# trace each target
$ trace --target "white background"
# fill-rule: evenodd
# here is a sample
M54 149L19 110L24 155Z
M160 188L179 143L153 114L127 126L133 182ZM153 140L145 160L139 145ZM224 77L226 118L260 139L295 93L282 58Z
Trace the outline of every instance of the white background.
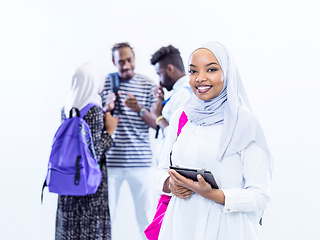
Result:
M272 200L264 215L264 224L261 229L263 240L288 239L320 239L319 221L320 211L319 205L320 159L318 151L320 142L319 113L320 94L319 73L320 36L319 31L320 16L318 1L289 1L273 0L263 1L163 0L159 1L147 0L41 0L7 0L0 3L0 95L1 99L0 148L1 157L0 178L0 239L54 239L54 231L56 204L56 195L45 191L44 204L40 205L40 192L45 175L52 138L60 123L60 110L66 98L75 68L84 62L91 61L100 65L105 73L116 71L111 61L111 47L115 42L128 41L133 46L136 54L136 71L157 81L157 76L150 62L151 55L162 46L172 44L180 49L185 65L193 48L204 42L215 40L224 44L234 55L253 108L263 124L273 150L275 163L272 185ZM122 191L124 198L120 199L119 216L122 220L115 221L114 239L133 239L137 230L127 185L123 185Z

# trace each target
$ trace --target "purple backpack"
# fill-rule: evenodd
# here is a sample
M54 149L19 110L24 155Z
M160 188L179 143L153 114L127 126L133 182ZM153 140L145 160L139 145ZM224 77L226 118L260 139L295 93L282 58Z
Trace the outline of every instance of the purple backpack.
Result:
M46 185L49 191L61 195L72 195L81 196L95 193L100 185L102 174L96 156L92 139L92 135L88 124L83 118L91 107L96 105L90 103L80 111L75 108L71 108L69 118L66 118L57 131L53 139L53 143L48 165L47 177L43 185L41 197L41 203L43 198L43 190ZM73 116L73 111L76 112L76 116Z

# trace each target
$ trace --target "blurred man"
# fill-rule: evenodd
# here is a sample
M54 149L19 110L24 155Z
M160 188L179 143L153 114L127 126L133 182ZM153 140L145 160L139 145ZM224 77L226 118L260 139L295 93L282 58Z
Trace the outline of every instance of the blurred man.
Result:
M153 91L158 100L157 103L152 106L151 112L155 115L156 119L158 138L158 143L156 155L157 160L159 163L159 159L162 148L168 129L169 122L170 118L174 111L183 106L186 101L191 95L191 90L189 86L189 81L186 76L184 67L183 62L179 50L171 45L161 48L156 52L154 53L151 59L151 64L155 66L155 70L159 76L159 81L160 85ZM167 92L166 97L164 94L163 88L166 88Z
M149 140L149 127L156 128L154 117L149 110L153 104L157 101L153 94L155 86L154 82L144 76L134 72L135 66L135 55L131 46L127 43L120 43L114 45L112 49L112 60L114 64L118 69L117 73L113 74L118 80L119 85L118 90L119 100L115 101L113 90L110 86L112 75L106 79L104 90L102 94L103 103L106 107L108 111L113 110L113 115L119 117L119 124L113 135L115 145L107 154L109 201L111 220L113 222L115 218L115 212L121 185L124 179L128 182L134 201L136 216L139 228L139 239L146 239L144 235L144 231L152 219L151 213L152 189L152 174L151 169L152 155ZM123 226L124 230L127 227Z

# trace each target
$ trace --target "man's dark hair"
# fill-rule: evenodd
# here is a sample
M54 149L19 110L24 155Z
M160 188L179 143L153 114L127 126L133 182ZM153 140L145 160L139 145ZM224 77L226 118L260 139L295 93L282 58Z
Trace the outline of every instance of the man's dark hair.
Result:
M123 43L118 43L114 44L111 50L112 50L112 60L114 60L114 52L122 48L129 47L134 54L133 49L128 42L121 42Z
M180 51L176 48L171 45L166 46L168 47L162 47L157 51L154 53L151 59L151 64L154 65L159 62L160 63L166 66L169 64L171 64L178 68L181 72L185 72L185 71L182 59L180 55Z

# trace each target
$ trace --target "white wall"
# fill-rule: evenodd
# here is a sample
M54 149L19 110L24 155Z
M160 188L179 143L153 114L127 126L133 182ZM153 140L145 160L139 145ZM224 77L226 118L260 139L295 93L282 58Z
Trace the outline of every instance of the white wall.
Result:
M272 201L265 213L262 235L264 240L285 239L319 239L320 235L318 224L320 212L318 205L319 199L320 167L318 149L320 141L319 85L319 64L320 44L318 1L283 1L279 0L255 1L163 0L159 1L137 0L67 0L13 0L0 2L0 60L1 82L0 86L1 132L0 148L1 152L0 185L0 239L54 239L56 196L45 191L44 205L40 206L40 191L44 178L53 135L60 123L60 110L68 92L73 71L81 62L90 61L98 63L105 73L116 70L111 61L111 47L115 42L128 41L133 45L136 53L136 71L157 80L154 68L149 63L151 55L161 46L172 44L180 49L185 63L194 47L203 42L214 40L224 43L233 54L238 63L242 78L254 109L264 126L274 153L275 164L272 185ZM132 239L136 230L135 222L125 227L118 221L113 239ZM127 223L134 221L134 212L123 198L121 204L121 215L128 214ZM130 199L126 184L121 191Z

